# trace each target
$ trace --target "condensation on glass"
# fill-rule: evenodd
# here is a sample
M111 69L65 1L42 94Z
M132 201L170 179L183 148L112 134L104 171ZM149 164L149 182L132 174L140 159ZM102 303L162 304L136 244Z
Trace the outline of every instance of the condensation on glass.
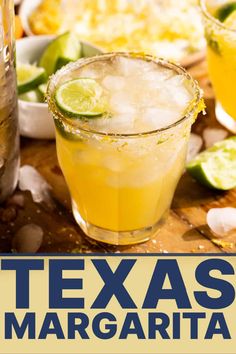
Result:
M0 202L4 201L13 191L17 183L19 160L19 137L18 128L17 105L16 76L15 67L15 54L14 31L13 18L14 20L14 7L13 0L0 0Z

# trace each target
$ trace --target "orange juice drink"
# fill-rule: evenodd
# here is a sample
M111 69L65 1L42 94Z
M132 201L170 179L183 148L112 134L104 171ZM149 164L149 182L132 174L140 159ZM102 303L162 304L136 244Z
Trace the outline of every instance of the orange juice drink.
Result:
M207 57L209 73L217 99L216 112L217 117L220 122L225 125L234 132L236 132L236 97L235 92L236 70L236 2L232 1L206 0L201 0L202 11L204 16L205 32L207 43Z
M197 85L184 70L176 65L148 56L119 53L113 53L80 60L63 68L52 77L48 90L48 102L55 119L57 151L59 161L71 194L74 217L83 230L89 237L109 244L120 245L132 244L148 240L159 227L169 210L176 187L185 165L186 152L191 127L203 105L200 91Z

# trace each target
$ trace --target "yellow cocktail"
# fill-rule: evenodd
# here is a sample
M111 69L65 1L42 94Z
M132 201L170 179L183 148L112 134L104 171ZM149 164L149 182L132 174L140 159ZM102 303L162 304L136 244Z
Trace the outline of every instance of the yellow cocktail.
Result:
M217 99L216 114L220 122L236 132L236 98L235 93L236 71L236 2L230 1L223 1L220 3L216 0L213 1L201 0L201 5L204 16L205 30L205 34L207 42L207 53L208 69L209 73Z
M172 64L146 56L114 53L79 61L64 68L53 77L49 86L49 104L55 118L58 159L71 193L74 217L88 236L100 241L113 244L131 244L147 240L157 228L169 210L175 189L184 168L188 140L191 126L202 107L200 91L196 84L184 70ZM62 113L55 103L55 93L58 88L74 79L80 83L81 78L93 78L102 90L102 99L106 96L107 108L105 114L95 117L82 117L76 119Z

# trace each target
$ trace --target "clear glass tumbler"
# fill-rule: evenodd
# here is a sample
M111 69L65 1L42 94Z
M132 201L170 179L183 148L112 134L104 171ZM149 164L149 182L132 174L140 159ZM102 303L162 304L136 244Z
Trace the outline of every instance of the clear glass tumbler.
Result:
M19 137L18 128L17 105L16 75L15 66L15 52L14 31L14 27L13 23L14 19L14 4L13 0L0 0L0 202L4 201L14 190L17 183L19 160Z
M207 58L209 75L214 89L217 101L216 104L216 116L219 122L236 134L236 98L235 93L236 71L236 30L228 27L226 23L222 22L215 17L214 17L219 7L220 6L233 3L231 0L222 2L218 0L200 0L201 9L202 11L205 29L205 35L207 43Z
M149 239L158 228L168 213L177 184L184 170L186 153L191 127L202 107L201 92L196 82L181 67L150 56L136 55L137 59L145 63L150 62L155 65L172 70L187 79L191 88L191 99L184 115L175 123L163 129L135 134L102 133L98 131L75 127L70 119L58 111L54 99L54 94L57 87L68 80L77 78L81 68L92 63L103 61L104 65L117 56L130 57L130 53L112 53L81 60L65 67L56 73L50 82L48 89L48 104L55 118L57 151L59 162L71 193L74 217L82 229L89 237L102 242L117 245L124 245L142 242Z

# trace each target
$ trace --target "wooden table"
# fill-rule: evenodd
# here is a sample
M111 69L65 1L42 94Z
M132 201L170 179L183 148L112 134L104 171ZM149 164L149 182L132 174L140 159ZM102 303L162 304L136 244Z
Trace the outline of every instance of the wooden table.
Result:
M89 241L74 221L71 211L69 194L62 174L58 165L54 141L41 141L26 139L21 140L21 163L34 166L42 175L52 187L52 193L53 202L49 205L45 203L38 204L33 202L30 192L22 192L18 190L0 209L0 252L9 252L14 251L14 237L19 229L24 225L32 223L39 225L43 230L44 234L42 243L39 252L87 252L128 252L132 253L167 252L207 253L236 252L236 231L223 239L217 239L211 232L206 223L206 213L211 208L229 206L236 207L236 189L225 193L213 191L203 187L193 180L188 174L184 174L178 186L173 202L172 209L166 222L159 232L148 242L139 245L128 247L114 247ZM215 121L214 108L214 96L207 75L207 68L204 60L188 69L191 74L197 79L204 90L207 108L207 117L200 116L192 130L200 135L206 127L216 127L220 125Z

